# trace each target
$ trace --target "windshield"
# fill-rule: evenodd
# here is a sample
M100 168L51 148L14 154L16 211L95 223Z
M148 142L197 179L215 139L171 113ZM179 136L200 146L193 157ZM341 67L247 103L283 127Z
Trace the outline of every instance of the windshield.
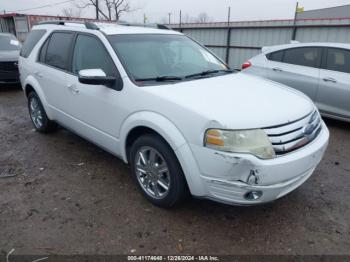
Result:
M177 81L194 77L207 77L216 75L222 72L229 71L228 67L213 55L194 41L187 37L182 35L159 34L147 35L137 34L139 35L117 35L109 36L109 40L117 54L131 76L137 81Z
M9 51L20 50L20 44L16 38L9 35L0 35L0 51Z

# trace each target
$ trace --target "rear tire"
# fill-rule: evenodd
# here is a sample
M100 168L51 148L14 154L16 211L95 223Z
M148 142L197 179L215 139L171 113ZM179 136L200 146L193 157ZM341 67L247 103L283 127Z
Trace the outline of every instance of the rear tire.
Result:
M28 96L28 108L31 120L36 130L41 133L49 133L55 131L57 127L57 124L49 119L46 113L38 95L34 92L30 92Z
M134 142L131 148L129 157L132 175L143 195L153 204L165 208L169 208L183 201L187 195L188 190L184 174L175 154L168 144L160 137L155 135L143 135Z

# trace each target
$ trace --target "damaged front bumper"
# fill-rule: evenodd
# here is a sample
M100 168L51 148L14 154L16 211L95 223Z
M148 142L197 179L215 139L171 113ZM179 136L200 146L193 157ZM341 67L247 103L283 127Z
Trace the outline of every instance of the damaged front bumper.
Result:
M302 185L311 175L321 160L328 145L329 132L325 124L318 137L313 142L294 152L269 160L265 160L259 159L249 154L241 154L229 153L217 151L203 147L192 145L191 148L196 160L205 194L198 197L203 197L225 203L243 205L251 205L264 203L273 201L287 194Z

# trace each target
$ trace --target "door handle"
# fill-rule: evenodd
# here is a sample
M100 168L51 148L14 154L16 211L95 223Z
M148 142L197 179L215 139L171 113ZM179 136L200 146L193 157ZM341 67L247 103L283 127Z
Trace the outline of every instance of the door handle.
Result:
M280 68L276 67L271 69L274 71L277 72L282 72L284 71Z
M325 78L323 78L323 81L327 82L336 83L337 83L337 80L333 78L329 77Z
M77 88L75 84L70 84L66 86L70 91L76 94L79 93L79 89Z
M39 78L41 78L39 79L43 78L42 72L41 74L39 71L35 71L34 74L35 75Z

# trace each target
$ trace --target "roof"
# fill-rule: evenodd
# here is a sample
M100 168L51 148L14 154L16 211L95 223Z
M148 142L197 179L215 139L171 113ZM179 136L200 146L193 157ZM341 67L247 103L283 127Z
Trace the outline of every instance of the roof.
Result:
M139 26L129 26L107 23L98 23L93 23L100 29L98 30L102 32L107 35L126 34L167 34L182 35L181 33L176 31L170 30L159 29L147 27ZM36 28L43 28L64 29L69 29L76 30L79 28L86 30L86 27L84 23L70 22L65 22L65 25L49 24L40 24L33 26Z
M341 6L337 6L325 8L309 10L302 12L297 14L297 18L300 19L314 19L321 18L319 19L330 18L349 18L350 16L350 5L343 5Z
M282 45L270 46L263 47L262 50L263 53L268 53L288 48L299 47L306 47L310 46L315 47L334 47L339 48L350 49L350 44L340 43L319 42L313 42L315 43L295 43Z

